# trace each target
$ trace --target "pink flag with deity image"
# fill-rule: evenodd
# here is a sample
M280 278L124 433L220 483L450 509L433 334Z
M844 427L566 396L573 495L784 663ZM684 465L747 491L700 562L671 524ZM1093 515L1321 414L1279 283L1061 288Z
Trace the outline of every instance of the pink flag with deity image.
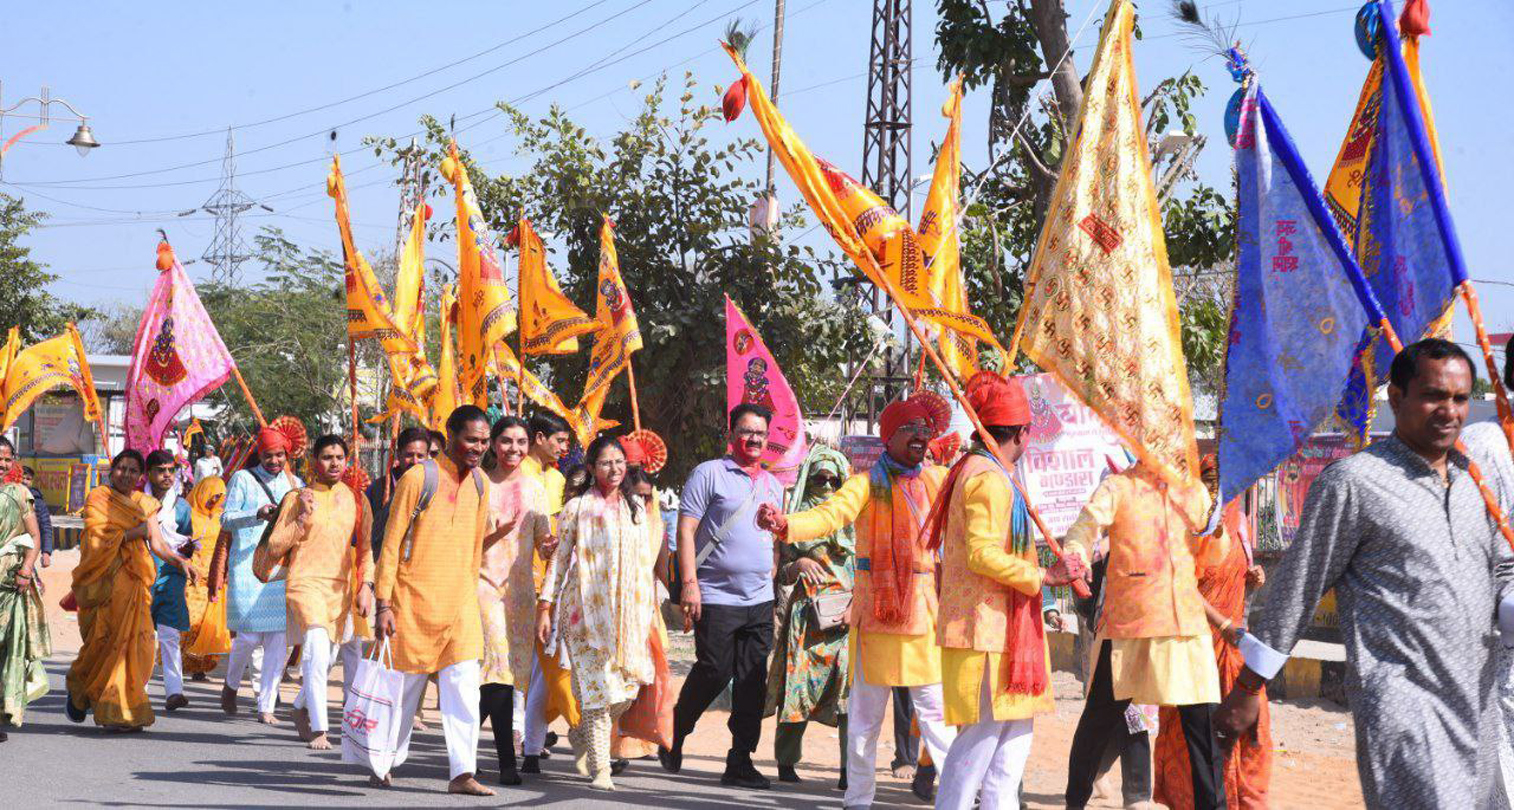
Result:
M164 433L183 409L222 385L232 373L235 363L204 308L191 282L166 241L158 244L157 267L160 272L138 328L126 384L126 446L146 453L160 447Z
M808 451L803 418L796 397L778 365L758 334L735 304L726 295L726 352L727 412L744 403L762 405L774 414L769 427L768 446L761 462L786 486L792 486Z

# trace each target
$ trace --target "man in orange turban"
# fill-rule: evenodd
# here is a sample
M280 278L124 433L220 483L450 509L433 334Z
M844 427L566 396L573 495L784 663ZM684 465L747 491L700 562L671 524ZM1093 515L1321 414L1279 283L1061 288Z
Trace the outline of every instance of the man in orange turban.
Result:
M1031 746L1034 715L1055 711L1042 613L1042 586L1065 585L1082 574L1077 557L1043 572L1039 565L1026 502L1017 493L1005 464L1013 464L1023 454L1031 410L1020 381L981 371L967 384L967 400L994 441L994 449L979 442L950 470L927 524L928 548L941 550L940 600L937 629L941 652L945 722L959 728L943 765L937 807L970 810L978 795L1017 796Z
M846 791L843 806L869 806L874 800L877 742L893 687L908 687L923 741L934 762L942 764L955 733L942 719L940 650L936 643L934 557L922 547L921 530L944 477L943 468L922 466L929 442L946 431L950 418L950 405L936 393L921 391L886 407L879 419L885 450L870 471L854 474L829 499L814 508L785 516L770 504L759 509L758 523L786 542L803 542L830 535L850 524L856 527L856 574L849 620L857 631L848 709ZM916 785L928 797L928 785Z

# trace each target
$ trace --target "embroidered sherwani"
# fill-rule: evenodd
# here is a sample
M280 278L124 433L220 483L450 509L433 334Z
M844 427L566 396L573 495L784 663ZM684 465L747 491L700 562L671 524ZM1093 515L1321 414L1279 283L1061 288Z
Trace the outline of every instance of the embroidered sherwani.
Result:
M1306 627L1322 594L1334 588L1348 665L1346 688L1355 722L1358 770L1368 808L1486 808L1494 805L1499 730L1496 613L1514 570L1510 549L1489 518L1464 456L1453 450L1447 462L1447 481L1396 437L1388 437L1326 468L1309 490L1298 534L1270 579L1263 619L1249 629L1271 651L1289 652ZM1269 668L1248 648L1247 666L1270 677Z
M1218 565L1228 549L1224 534L1202 539L1193 534L1204 527L1211 500L1201 484L1171 485L1141 464L1103 480L1063 539L1064 548L1090 563L1101 531L1109 534L1109 557L1102 611L1094 649L1111 640L1111 672L1114 699L1174 707L1220 701L1218 673L1209 629L1197 585L1196 565Z
M789 515L786 543L805 542L824 537L850 525L855 525L856 553L852 614L853 622L854 667L858 660L869 683L886 686L919 686L941 682L940 650L936 642L937 597L934 578L935 564L919 539L915 557L913 604L907 624L884 624L874 615L871 559L875 543L887 542L889 538L873 538L872 510L881 506L871 497L869 473L854 473L833 495L817 507ZM917 524L922 526L945 476L945 467L929 467L914 476L896 476L890 498L909 498Z

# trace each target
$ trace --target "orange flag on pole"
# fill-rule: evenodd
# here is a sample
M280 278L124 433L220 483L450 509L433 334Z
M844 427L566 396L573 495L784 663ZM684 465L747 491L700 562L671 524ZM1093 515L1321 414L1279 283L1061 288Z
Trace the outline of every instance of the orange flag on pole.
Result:
M1129 0L1113 0L1090 71L1074 137L1065 152L1060 176L1025 282L1024 302L1009 355L1018 347L1100 415L1143 461L1173 483L1198 479L1198 460L1187 371L1180 341L1178 314L1140 108L1131 48L1134 10Z
M379 340L386 354L407 354L415 351L414 343L395 323L387 299L371 267L354 245L345 182L341 171L339 156L333 155L331 169L327 179L327 192L335 201L335 214L342 244L344 258L348 338L355 340L373 338Z
M6 342L3 348L0 348L0 418L3 418L5 412L3 395L4 391L4 383L9 368L15 357L21 350L20 344L19 327L13 325L8 333Z
M102 408L98 398L81 338L73 323L69 323L65 333L15 352L13 358L6 364L0 404L0 432L8 430L41 395L55 388L64 387L72 388L81 398L84 417L97 425L102 443L108 440L104 425ZM8 343L7 351L15 351Z
M636 316L620 273L611 220L606 215L603 219L600 231L600 256L596 289L596 318L600 325L590 357L590 364L581 403L592 402L591 397L608 390L615 377L628 367L630 354L642 348L642 341Z
M453 335L453 326L457 319L457 308L454 285L447 285L442 291L440 305L440 355L437 366L437 384L430 398L430 425L433 429L442 430L446 420L462 400L457 375L457 366Z
M528 219L521 218L512 237L519 249L518 282L520 313L521 347L524 355L571 354L579 350L578 336L595 333L602 327L601 322L582 311L562 292L547 263L543 244Z
M438 385L437 374L426 357L424 272L425 225L428 207L422 202L413 213L411 227L400 255L394 295L394 322L414 343L415 351L404 354L389 355L391 381L386 404L386 413L374 418L380 422L404 412L409 412L422 422L428 422L430 415L427 403Z
M487 370L493 347L516 329L516 315L495 249L495 240L483 215L467 172L460 159L457 147L454 141L449 148L451 153L441 164L441 172L455 187L458 252L458 337L459 378L465 401L487 408Z

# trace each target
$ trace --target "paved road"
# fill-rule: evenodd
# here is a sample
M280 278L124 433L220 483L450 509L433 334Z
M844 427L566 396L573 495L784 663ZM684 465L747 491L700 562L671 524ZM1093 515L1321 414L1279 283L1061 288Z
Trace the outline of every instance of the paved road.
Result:
M28 710L25 727L11 730L9 742L0 745L0 778L8 807L31 808L88 805L216 808L363 807L472 806L554 808L654 807L675 810L702 808L839 808L841 803L832 775L809 770L807 783L764 791L739 791L722 787L717 780L724 763L718 757L688 755L682 775L664 774L654 760L638 761L616 781L619 790L611 795L592 791L573 771L565 740L558 755L543 764L545 772L517 788L498 787L499 796L486 799L446 796L447 760L439 730L416 735L409 761L398 770L393 790L370 789L358 766L341 763L339 750L311 753L298 742L289 723L270 728L253 721L247 695L237 718L223 717L216 698L219 682L187 684L191 705L170 715L159 711L156 724L143 734L111 735L90 724L72 725L63 714L62 678L68 662L55 659L49 666L55 689ZM920 807L907 793L894 786L881 785L878 806ZM485 780L493 779L491 744L486 729L480 757ZM155 709L161 707L161 686L156 676L149 686ZM294 695L286 684L284 698Z

